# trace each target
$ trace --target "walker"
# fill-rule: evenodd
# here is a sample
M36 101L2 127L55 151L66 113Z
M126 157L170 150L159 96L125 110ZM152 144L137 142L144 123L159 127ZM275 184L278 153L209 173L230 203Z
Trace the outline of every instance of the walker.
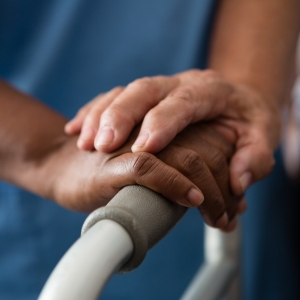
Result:
M125 187L104 207L98 209L89 215L82 227L82 235L73 245L61 259L47 281L38 299L43 300L94 300L98 299L106 283L114 273L127 273L140 265L149 249L162 239L176 224L188 209L167 200L151 190L137 185ZM237 229L231 233L223 233L216 229L205 227L205 261L180 299L185 300L240 300L239 262L240 258L239 233Z

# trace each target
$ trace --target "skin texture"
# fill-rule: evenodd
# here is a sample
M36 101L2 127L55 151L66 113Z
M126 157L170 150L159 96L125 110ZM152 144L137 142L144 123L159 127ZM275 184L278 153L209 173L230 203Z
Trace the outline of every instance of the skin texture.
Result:
M0 136L1 140L0 153L0 178L54 201L63 206L76 211L90 211L107 203L122 187L132 184L138 184L146 186L162 194L167 198L181 205L192 207L198 207L205 221L210 225L229 231L235 227L235 214L243 211L245 207L244 201L239 197L233 196L230 188L228 163L234 150L233 142L236 137L234 132L229 130L221 134L215 124L196 124L187 128L180 134L162 151L155 156L149 153L143 152L132 153L130 149L139 131L138 126L133 132L126 143L116 151L108 153L94 151L84 152L79 150L76 146L76 137L71 137L64 134L65 118L34 99L15 90L3 82L0 82Z
M236 151L231 162L231 187L236 195L241 196L250 184L268 175L274 164L273 153L278 144L280 135L280 118L279 107L270 104L254 89L241 84L232 84L214 71L189 70L171 77L164 77L144 78L134 82L124 89L118 88L98 97L81 109L73 120L66 125L65 129L68 134L77 134L82 126L82 131L77 143L78 148L82 150L91 150L95 147L98 151L107 152L113 151L123 145L131 131L138 122L143 121L139 136L132 148L132 152L146 151L152 153L156 153L165 148L172 139L187 126L200 120L210 120L215 119L219 126L219 130L230 128L234 132L236 137L235 141ZM177 83L175 87L170 84L171 88L167 97L162 100L154 94L166 96L160 91L167 88L161 83L165 81ZM103 133L115 137L111 143L99 145L97 140ZM147 102L156 99L153 104L158 104L150 109L142 120L142 118L147 108ZM243 172L245 158L251 158L252 166ZM100 129L96 137L92 133L96 133L100 118L100 128L103 121L104 130ZM113 135L108 128L108 124L115 129ZM148 140L142 144L142 140L146 133ZM145 101L140 101L143 93ZM140 94L139 98L135 93Z
M211 71L189 70L169 77L161 76L137 79L125 87L118 87L107 93L97 97L80 110L73 120L66 125L65 130L67 134L81 134L76 145L83 150L96 149L103 152L111 152L123 145L133 128L142 121L140 133L132 148L132 152L145 151L155 154L168 145L177 134L190 124L205 120L217 120L221 127L235 131L237 138L235 143L236 149L230 163L230 174L232 191L237 195L242 195L250 184L267 176L273 168L274 163L273 154L279 142L281 126L280 108L287 90L299 27L300 0L225 0L220 1L215 20L215 24L211 39L210 64Z
M279 137L281 133L281 120L279 112L284 103L286 96L290 91L293 74L295 52L300 26L300 20L299 16L300 6L300 0L268 0L264 1L254 0L227 0L220 1L212 37L209 66L220 73L227 80L251 90L262 99L259 103L248 103L256 105L259 109L255 109L256 129L250 125L249 129L253 134L242 134L238 148L241 147L241 151L237 151L230 164L231 180L235 182L250 170L254 180L264 177L272 167L270 155L280 141ZM265 127L265 131L257 131L260 125ZM264 134L264 139L258 136ZM255 143L250 142L253 137Z
M123 186L135 183L147 186L162 194L171 200L186 206L197 206L207 223L230 231L234 226L234 216L245 208L244 201L240 200L246 188L269 173L274 163L273 152L279 142L280 124L279 107L286 90L286 80L289 76L291 60L299 27L299 0L225 0L220 2L214 29L210 54L210 67L215 71L190 70L173 76L138 79L124 88L118 88L101 96L81 110L77 117L64 128L68 134L75 134L82 130L78 143L80 149L91 150L100 123L100 143L96 142L97 151L81 152L76 147L77 137L66 136L63 131L66 121L63 117L29 97L17 92L4 83L0 84L0 178L36 193L74 210L89 211L106 203ZM209 124L211 132L204 130L198 122L213 119L213 123ZM222 149L225 139L229 145L230 151ZM154 175L153 169L162 174L159 180ZM141 129L132 130L142 121ZM91 108L99 103L101 107L95 110ZM200 139L201 133L209 132Z

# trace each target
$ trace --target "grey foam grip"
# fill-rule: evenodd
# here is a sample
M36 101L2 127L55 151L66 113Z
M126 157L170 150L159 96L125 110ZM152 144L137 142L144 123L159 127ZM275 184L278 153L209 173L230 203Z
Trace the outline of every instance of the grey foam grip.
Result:
M125 265L120 269L119 273L123 273L128 272L138 267L143 260L148 250L164 237L177 223L187 210L187 208L173 203L167 200L162 196L145 187L136 185L125 187L104 207L99 208L90 214L83 225L82 234L99 221L105 219L110 219L115 221L124 227L132 238L134 249L133 255Z

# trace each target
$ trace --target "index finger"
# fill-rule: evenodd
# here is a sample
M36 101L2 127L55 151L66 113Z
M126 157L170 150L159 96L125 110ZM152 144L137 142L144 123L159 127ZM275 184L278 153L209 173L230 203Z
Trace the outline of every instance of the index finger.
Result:
M175 88L179 81L176 77L157 76L153 77L147 77L135 80L126 87L122 93L118 95L106 110L102 113L98 133L95 142L95 148L100 151L110 152L120 147L127 139L134 126L141 122L141 121L149 110L160 102L171 90Z
M173 90L170 94L147 113L142 124L140 134L132 148L132 152L145 151L155 153L160 151L169 144L172 139L188 125L194 123L204 120L210 120L222 114L226 107L227 99L232 90L231 85L224 80L218 78L209 80L206 78L198 77L191 82L185 83ZM146 133L148 136L146 143L145 141Z

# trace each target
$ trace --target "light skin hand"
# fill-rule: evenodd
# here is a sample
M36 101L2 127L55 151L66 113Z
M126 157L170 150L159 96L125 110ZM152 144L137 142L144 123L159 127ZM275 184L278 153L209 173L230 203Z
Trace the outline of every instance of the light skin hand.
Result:
M230 82L234 83L238 88L232 101L244 122L238 123L237 118L228 126L233 126L238 131L240 138L237 144L237 151L230 164L232 187L235 192L239 192L240 186L244 189L251 183L262 178L269 173L274 163L271 154L278 144L281 133L281 120L279 112L290 90L290 83L293 72L296 45L300 27L299 13L300 9L300 0L267 0L263 1L255 0L228 0L219 1L215 17L214 27L212 32L209 59L209 67L217 71ZM247 97L242 101L237 101L243 94ZM233 110L228 114L233 117Z
M124 185L139 184L150 188L179 204L190 207L198 207L205 221L212 226L228 230L232 229L235 225L234 216L245 208L245 203L237 197L233 197L230 189L228 175L228 163L233 147L234 133L229 131L221 134L211 124L207 130L200 123L188 128L180 134L162 151L155 156L149 153L142 152L132 153L130 149L140 129L136 128L125 144L116 151L109 154L95 151L85 152L79 151L76 145L76 137L69 137L64 134L63 129L66 122L65 118L32 98L17 91L0 81L0 136L1 140L0 151L0 178L42 196L53 200L70 209L81 211L89 211L106 204ZM190 147L191 141L196 139L197 143Z
M90 150L94 148L94 138L96 149L105 152L113 151L125 142L133 127L139 122L143 120L139 136L132 147L133 152L145 151L152 153L157 153L169 144L171 140L189 124L204 120L217 119L219 124L218 129L229 128L233 130L237 137L235 143L236 151L231 160L231 184L233 192L237 195L242 195L250 184L266 176L271 170L274 164L273 153L279 141L280 116L278 107L266 101L260 93L249 87L239 84L232 84L215 72L209 71L190 70L170 77L159 77L139 79L125 88L117 88L106 94L100 96L81 109L75 118L65 126L66 133L73 134L78 133L82 127L81 133L77 145L81 150ZM97 139L105 140L104 133L108 139L113 137L110 144L97 145Z
M73 134L81 132L78 142L78 147L82 150L91 150L95 147L99 151L107 152L114 151L124 143L135 126L143 121L139 137L131 149L135 152L144 151L155 153L161 150L181 131L188 125L206 119L212 119L223 111L226 104L226 100L232 89L230 85L210 71L202 71L192 70L172 76L159 76L137 79L124 88L118 87L103 95L99 96L82 108L71 122L67 124L65 129L67 134Z
M233 192L240 196L250 184L268 175L274 164L273 153L279 142L281 120L279 111L289 89L290 78L294 62L296 44L300 26L299 12L300 4L299 0L242 0L227 0L218 2L211 39L211 45L209 53L209 68L219 72L221 76L211 72L187 71L168 78L160 76L153 78L139 79L125 88L119 88L114 91L115 95L104 96L106 103L102 104L96 99L92 106L85 108L66 128L66 133L73 134L83 128L78 144L79 148L85 150L93 148L94 138L97 134L95 145L97 150L109 152L123 144L135 124L143 120L141 131L132 151L148 151L154 153L164 148L177 133L191 123L218 117L220 131L227 127L237 131L236 150L230 164L231 184ZM92 109L93 105L100 109Z

